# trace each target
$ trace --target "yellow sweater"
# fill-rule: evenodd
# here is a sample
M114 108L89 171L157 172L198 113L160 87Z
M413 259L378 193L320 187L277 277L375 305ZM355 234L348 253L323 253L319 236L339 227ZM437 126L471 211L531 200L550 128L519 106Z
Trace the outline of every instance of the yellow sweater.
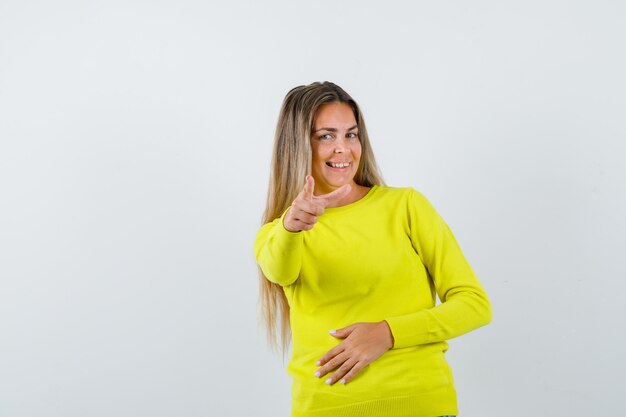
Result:
M448 226L424 196L413 188L374 186L362 199L344 206L327 209L310 231L293 232L285 230L282 220L288 209L278 218L262 226L253 245L256 260L268 279L282 286L290 306L290 322L292 330L292 355L286 371L292 378L292 417L430 417L458 414L453 375L444 355L448 348L447 340L489 323L491 319L491 305L483 288L464 256ZM346 384L327 385L324 378L315 378L316 361L342 341L327 332L358 322L378 322L386 319L394 339L394 347L359 372L354 379ZM435 291L442 303L435 306Z

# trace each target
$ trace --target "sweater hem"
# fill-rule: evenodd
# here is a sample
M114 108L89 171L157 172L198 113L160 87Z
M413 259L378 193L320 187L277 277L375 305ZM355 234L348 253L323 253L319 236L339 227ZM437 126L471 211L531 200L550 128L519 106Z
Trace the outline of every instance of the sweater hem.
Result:
M449 415L458 415L456 391L451 388L407 396L397 396L364 401L341 406L312 410L302 410L292 409L292 417L365 417L369 416L384 417L431 417Z

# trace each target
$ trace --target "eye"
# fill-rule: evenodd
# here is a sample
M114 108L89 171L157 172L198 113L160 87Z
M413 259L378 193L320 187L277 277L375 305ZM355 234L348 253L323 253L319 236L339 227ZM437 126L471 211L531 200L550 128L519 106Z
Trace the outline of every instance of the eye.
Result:
M327 133L328 134L324 134L319 137L322 140L328 140L332 139L332 135Z
M358 133L353 132L349 132L347 135L348 138L353 139L358 138Z

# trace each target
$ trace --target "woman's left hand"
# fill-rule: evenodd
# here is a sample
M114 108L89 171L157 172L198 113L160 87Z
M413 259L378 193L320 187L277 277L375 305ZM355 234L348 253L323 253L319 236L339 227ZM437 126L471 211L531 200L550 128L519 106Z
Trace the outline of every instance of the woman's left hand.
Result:
M335 330L331 335L345 340L325 354L316 364L322 367L314 375L320 378L334 369L339 368L326 380L326 384L332 384L339 380L344 384L352 380L359 371L381 356L385 352L393 347L393 337L387 321L377 322L364 322L356 323L341 329Z

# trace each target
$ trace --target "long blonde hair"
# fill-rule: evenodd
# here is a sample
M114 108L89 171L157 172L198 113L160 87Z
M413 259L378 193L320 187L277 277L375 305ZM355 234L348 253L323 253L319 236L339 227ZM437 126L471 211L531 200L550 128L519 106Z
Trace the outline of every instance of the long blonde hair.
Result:
M346 103L352 108L357 123L362 150L360 162L354 179L356 183L363 186L385 185L377 166L367 133L364 119L356 102L340 87L333 83L326 81L296 87L289 91L282 104L276 128L266 206L263 216L263 224L270 222L279 217L290 205L304 186L306 175L310 175L312 155L310 141L313 123L317 111L321 105L334 102ZM260 315L263 319L267 332L269 346L274 349L278 346L277 327L280 322L280 347L284 357L291 339L291 331L289 317L290 307L281 286L268 280L259 267L259 303L261 307Z

